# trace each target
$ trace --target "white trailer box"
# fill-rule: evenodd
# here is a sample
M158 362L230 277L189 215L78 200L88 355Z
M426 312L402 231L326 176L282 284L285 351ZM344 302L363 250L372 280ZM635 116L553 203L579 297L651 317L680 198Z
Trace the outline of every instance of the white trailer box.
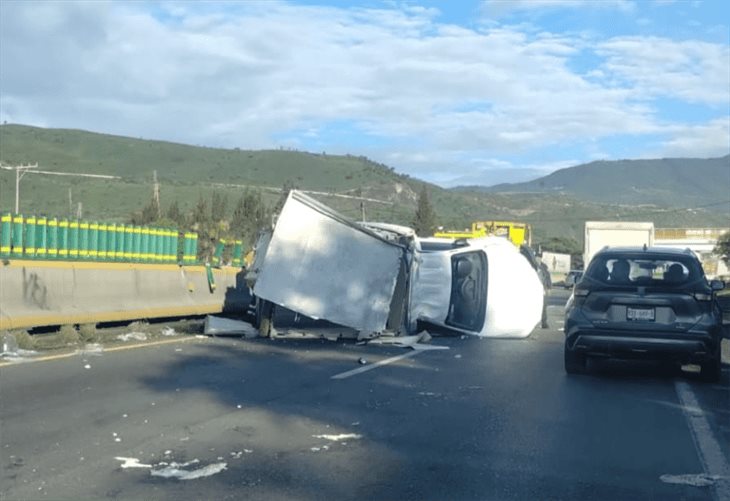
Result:
M587 266L591 259L598 251L607 246L611 247L624 246L652 246L654 243L654 224L650 222L587 221L585 224L584 266Z

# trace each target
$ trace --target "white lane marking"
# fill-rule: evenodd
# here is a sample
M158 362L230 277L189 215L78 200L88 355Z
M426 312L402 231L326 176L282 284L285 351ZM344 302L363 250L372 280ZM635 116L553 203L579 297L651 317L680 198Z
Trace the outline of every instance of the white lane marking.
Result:
M685 485L689 485L697 487L705 487L714 485L716 481L722 478L716 475L697 474L672 475L666 474L665 475L661 475L660 480L666 483Z
M403 359L412 357L422 352L421 350L414 350L401 355L396 356L382 360L373 364L348 371L331 376L331 379L344 379L359 374L372 370L384 365L390 364Z
M154 466L150 464L142 464L139 459L135 458L125 457L115 457L115 459L124 462L120 465L122 469L133 468L145 468L150 469Z
M716 498L722 500L730 499L730 466L727 461L718 442L713 435L711 428L703 412L699 411L700 406L689 385L682 381L676 381L675 387L679 400L683 407L684 414L688 422L699 457L706 474L715 481L714 486Z
M338 441L354 439L360 439L362 436L358 434L350 433L351 434L328 435L329 434L317 435L312 435L313 438L317 438L324 439L337 442Z

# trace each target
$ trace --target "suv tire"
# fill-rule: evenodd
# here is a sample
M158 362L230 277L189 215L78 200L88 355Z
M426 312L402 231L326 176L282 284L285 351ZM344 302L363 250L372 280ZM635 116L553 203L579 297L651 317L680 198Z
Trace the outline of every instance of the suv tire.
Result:
M716 354L706 361L701 364L700 376L703 381L710 382L718 382L721 378L722 365L721 358L721 348L718 344L716 351Z
M566 346L564 350L564 361L565 369L566 373L571 374L584 374L586 371L586 355L572 351Z

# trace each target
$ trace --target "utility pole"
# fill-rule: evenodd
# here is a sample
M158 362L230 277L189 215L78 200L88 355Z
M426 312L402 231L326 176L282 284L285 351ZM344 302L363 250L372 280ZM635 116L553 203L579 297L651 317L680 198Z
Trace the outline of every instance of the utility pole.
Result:
M153 170L153 198L157 214L156 215L159 220L161 217L160 190L160 187L157 176L157 170Z
M16 174L15 191L15 214L19 214L19 208L20 194L19 189L20 185L20 181L27 172L31 169L38 168L38 163L31 165L32 164L13 166L4 166L0 165L0 168L7 170L14 170Z
M68 215L69 213L69 217L73 217L73 204L72 193L72 189L70 186L68 189L68 194L69 210Z
M360 203L361 215L361 219L364 223L366 219L365 212L365 208L364 201L361 201Z

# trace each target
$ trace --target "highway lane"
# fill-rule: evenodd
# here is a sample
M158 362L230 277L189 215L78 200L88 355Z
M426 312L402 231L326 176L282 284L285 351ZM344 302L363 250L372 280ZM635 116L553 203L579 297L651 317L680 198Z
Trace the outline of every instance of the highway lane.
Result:
M313 499L717 499L727 484L723 479L705 487L663 482L662 476L708 473L687 413L700 411L709 427L709 439L720 446L721 460L727 463L728 371L719 385L704 385L691 375L672 372L652 364L599 364L586 376L568 377L562 369L561 305L568 293L554 290L549 308L551 329L537 331L527 340L434 339L433 344L448 346L449 350L424 352L340 380L331 377L407 353L401 349L316 340L285 340L195 339L180 343L0 368L0 499ZM689 409L677 394L677 384L686 385L701 409ZM121 468L133 459L138 461L140 468ZM185 480L173 477L184 474L201 477Z

